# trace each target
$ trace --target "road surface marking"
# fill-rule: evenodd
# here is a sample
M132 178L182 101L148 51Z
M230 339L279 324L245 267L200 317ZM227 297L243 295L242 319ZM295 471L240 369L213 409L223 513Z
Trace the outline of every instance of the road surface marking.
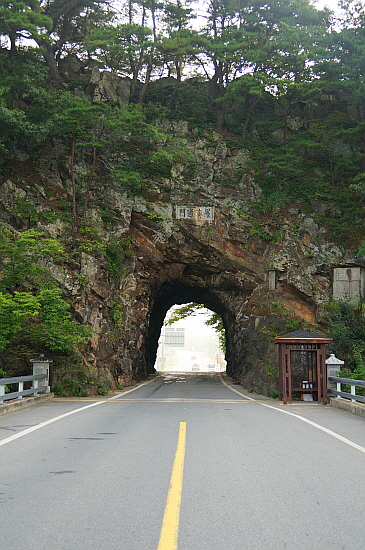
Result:
M176 550L177 546L179 522L182 487L184 462L186 442L186 422L180 422L180 426L177 447L171 476L170 483L159 541L157 550Z
M50 419L44 422L38 424L34 426L0 441L0 446L4 445L23 436L35 431L61 419L81 411L104 403L104 401L98 401L98 402L90 404L84 407L79 408Z
M205 399L195 399L186 397L141 397L143 398L131 399L118 399L118 401L114 401L114 403L172 403L234 403L238 403L246 405L252 405L251 401L247 401L242 399L210 399L209 397Z
M150 379L145 382L141 383L135 387L129 390L117 394L112 397L107 399L107 401L115 400L120 398L148 384L156 380L153 378Z
M333 431L328 429L323 426L305 418L297 414L284 410L278 408L264 403L258 403L264 406L270 408L288 415L295 417L308 424L330 435L335 438L356 449L364 453L365 453L365 447L363 447L340 435Z
M361 452L365 453L365 447L361 446L354 442L321 425L309 420L302 416L274 406L267 404L261 402L252 398L248 397L226 384L222 378L221 379L223 384L227 386L230 390L256 402L258 404L275 410L294 417L326 433Z
M220 379L223 385L225 385L227 388L236 393L245 399L256 402L256 400L255 399L244 394L243 394L237 390L228 385L224 380L221 374L220 375Z
M29 428L6 438L0 441L0 446L2 446L21 437L37 430L66 417L76 413L101 404L106 403L109 401L117 399L122 394L118 394L114 396L103 401L98 401L80 408L74 410L52 418ZM148 381L130 390L126 391L123 395L131 392L149 383L151 381Z

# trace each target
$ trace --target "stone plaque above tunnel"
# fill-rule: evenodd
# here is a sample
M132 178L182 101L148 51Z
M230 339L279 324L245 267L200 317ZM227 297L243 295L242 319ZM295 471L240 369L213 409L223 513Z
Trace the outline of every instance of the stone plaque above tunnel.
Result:
M176 206L176 219L184 219L192 221L197 224L207 222L212 222L214 219L214 207L198 206L194 207L182 206Z

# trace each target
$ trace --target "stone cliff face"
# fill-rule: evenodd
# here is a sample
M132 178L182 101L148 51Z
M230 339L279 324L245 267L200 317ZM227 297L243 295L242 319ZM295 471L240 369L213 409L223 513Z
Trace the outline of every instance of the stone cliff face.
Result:
M318 226L312 216L295 205L259 216L255 207L261 196L260 188L252 179L247 168L247 151L228 147L224 135L214 131L207 137L199 137L182 122L173 122L173 129L196 159L196 172L188 182L182 175L180 166L173 166L172 177L153 182L138 198L111 183L100 198L95 180L87 219L103 242L130 243L120 271L112 277L108 274L105 257L98 249L82 250L68 262L57 265L50 260L45 262L59 283L75 317L81 322L90 324L95 332L89 347L84 353L85 362L110 373L116 383L140 379L153 372L159 334L166 313L172 305L195 301L222 315L227 337L227 372L247 388L253 387L265 391L270 383L276 359L276 351L271 339L282 330L289 332L293 320L304 320L309 326L320 325L319 308L331 295L332 267L347 262L338 246L327 240L324 229ZM70 191L69 177L63 173L53 147L37 163L20 156L1 185L1 220L19 231L27 229L29 221L18 214L17 205L19 200L32 205L37 213L52 210L54 198L68 198ZM67 223L58 218L49 223L38 219L37 226L48 235L63 239ZM105 207L113 216L112 222L105 223ZM229 187L229 181L235 181L234 187Z

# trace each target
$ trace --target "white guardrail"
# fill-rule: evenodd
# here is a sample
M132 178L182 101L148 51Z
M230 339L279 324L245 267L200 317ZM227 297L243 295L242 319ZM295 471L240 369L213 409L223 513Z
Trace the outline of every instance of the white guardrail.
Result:
M7 378L0 379L0 405L5 403L3 401L14 399L22 400L23 397L32 395L36 396L40 393L51 391L50 390L48 385L40 386L38 381L43 380L48 384L48 373L37 374L19 377ZM363 380L349 379L329 376L328 379L329 382L336 383L338 389L328 388L327 391L328 395L333 395L340 399L343 398L349 399L353 402L365 403L365 396L356 395L356 387L365 387L365 381ZM18 384L18 391L6 393L6 386L11 384ZM345 392L342 391L342 384L350 385L351 389L351 393ZM24 390L24 382L28 382L32 381L32 387L28 389Z
M365 381L363 380L350 379L335 377L328 377L328 381L336 383L337 389L329 388L327 390L328 395L335 395L339 399L344 398L349 399L353 402L365 403L365 396L356 395L356 387L365 387ZM346 384L351 386L351 393L345 392L342 391L342 384Z
M5 400L9 400L14 399L21 400L25 396L36 396L40 393L49 392L49 385L41 386L40 387L39 382L44 379L47 383L48 375L47 373L10 378L4 378L0 379L0 405L4 403ZM18 391L6 393L6 386L11 384L18 384ZM24 382L29 382L30 380L32 383L32 387L28 389L24 390Z

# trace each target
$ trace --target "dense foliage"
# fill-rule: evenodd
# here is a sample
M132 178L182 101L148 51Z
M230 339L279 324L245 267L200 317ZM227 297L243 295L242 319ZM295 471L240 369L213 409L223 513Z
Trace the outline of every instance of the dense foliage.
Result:
M0 1L0 122L3 130L0 139L0 160L3 166L19 147L36 153L46 142L59 136L68 141L73 188L72 221L75 232L77 228L77 184L73 167L81 155L90 159L90 171L84 182L84 214L87 207L95 170L104 169L105 177L112 177L134 192L140 192L152 175L169 175L174 162L190 162L180 147L183 159L176 159L176 147L165 147L169 139L152 124L155 118L181 118L200 128L215 124L232 135L238 144L251 150L251 169L269 200L272 195L279 206L293 198L308 202L325 201L330 206L318 213L338 241L355 246L363 242L365 184L364 51L365 8L363 2L342 0L338 13L317 9L307 0L245 1L209 0L198 6L187 0L104 2L89 0L27 0L20 2ZM130 79L130 110L92 103L89 86L91 72L94 67ZM121 147L126 153L119 163L107 163ZM327 216L334 206L341 208L339 216ZM327 97L327 110L321 110L319 102Z
M325 309L325 317L329 327L329 336L333 338L332 349L336 356L345 362L340 374L341 377L365 380L365 304L361 301L356 307L347 302L337 301L333 301L328 304Z
M195 160L188 148L159 124L162 119L185 120L198 132L208 135L214 125L224 133L230 146L249 149L250 161L247 170L262 187L266 199L258 205L258 216L294 200L309 204L321 223L327 226L333 239L365 256L364 222L365 218L365 4L356 0L341 0L338 14L318 9L308 0L207 0L199 7L190 0L107 2L96 0L0 0L0 176L7 177L20 150L33 157L40 157L46 144L63 142L59 161L71 180L71 194L58 197L52 208L41 212L19 199L16 213L32 231L38 221L50 222L59 219L71 225L67 251L96 252L104 256L110 277L116 277L130 250L130 242L105 244L86 218L96 177L100 197L111 179L132 195L149 188L151 179L170 178L175 164L186 182L194 176ZM51 350L71 350L90 334L79 325L79 336L54 280L40 262L49 253L58 263L66 260L60 243L29 232L18 235L2 233L2 270L0 310L2 332L0 349L20 334L37 347L46 346ZM129 80L130 94L124 106L93 101L90 80L94 68ZM216 182L232 188L244 175L241 168L235 178ZM113 221L113 214L105 207L101 214L106 227ZM55 323L64 328L55 335ZM222 322L212 319L220 331Z
M12 348L12 356L17 355L18 365L21 359L26 360L42 351L55 352L59 354L75 354L78 345L87 342L92 333L91 328L81 324L71 319L68 313L70 306L66 301L62 299L61 292L48 269L40 265L40 261L49 255L56 261L64 259L65 253L61 244L55 239L44 238L43 234L31 229L17 236L1 227L0 236L0 256L3 262L2 277L0 281L0 352L8 347Z

